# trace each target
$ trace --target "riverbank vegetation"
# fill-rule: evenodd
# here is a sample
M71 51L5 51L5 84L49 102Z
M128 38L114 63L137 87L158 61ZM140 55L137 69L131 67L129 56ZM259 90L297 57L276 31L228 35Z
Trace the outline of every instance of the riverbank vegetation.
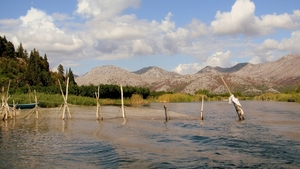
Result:
M205 94L207 95L197 93L193 95L189 94L166 92L151 92L146 99L142 94L134 93L124 95L124 104L128 106L143 105L148 104L152 102L200 102L202 98L202 95L204 96L205 101L225 101L229 99L229 94L225 94L219 95L207 93ZM266 93L256 96L245 96L239 93L233 94L240 100L250 100L271 101L292 102L296 102L300 103L300 92L295 92L289 93L279 93L281 94ZM64 103L63 96L59 93L51 93L37 92L37 97L40 107L58 107ZM95 106L97 105L96 101L95 96L78 95L73 94L69 94L68 99L68 104L78 105ZM25 103L29 103L34 101L33 93L15 93L10 96L9 102L16 101L14 102L20 104ZM100 93L100 99L99 101L101 105L121 105L120 92L115 92L117 96L112 98L106 97L101 97ZM93 87L94 91L96 91L96 86ZM101 96L106 96L103 92ZM124 86L123 90L127 88ZM104 88L105 84L101 87Z

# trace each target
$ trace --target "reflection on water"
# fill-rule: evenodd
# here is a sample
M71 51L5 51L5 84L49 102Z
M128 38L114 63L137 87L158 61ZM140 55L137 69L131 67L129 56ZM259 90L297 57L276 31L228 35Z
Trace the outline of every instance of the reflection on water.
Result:
M144 118L140 116L130 116L125 120L118 115L119 108L104 108L104 113L110 110L109 114L110 118L98 121L94 116L96 107L70 107L72 114L72 119L62 120L59 116L54 117L55 109L40 109L44 114L37 119L32 118L27 119L21 118L0 122L0 168L132 168L136 167L143 168L196 168L200 167L243 168L247 167L256 168L298 168L300 164L300 104L291 103L245 101L242 104L246 117L246 121L238 121L234 107L226 102L205 102L204 107L204 121L199 120L201 103L173 103L165 104L169 110L196 117L187 119L173 118L165 123L164 118ZM145 111L151 116L153 109L161 110L162 116L164 116L163 104L157 103L145 108L137 109L141 112ZM134 110L127 108L127 112Z

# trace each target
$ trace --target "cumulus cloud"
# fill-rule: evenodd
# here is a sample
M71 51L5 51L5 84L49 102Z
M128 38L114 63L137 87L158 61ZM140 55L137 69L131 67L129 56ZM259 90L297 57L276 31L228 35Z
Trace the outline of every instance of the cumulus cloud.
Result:
M208 29L205 23L203 23L200 21L196 19L193 19L190 24L187 25L187 29L189 30L189 34L190 38L198 38L204 35L207 35L208 31Z
M218 11L215 16L215 20L211 22L211 29L214 34L221 35L235 35L242 34L246 36L257 36L269 34L274 32L274 28L287 29L294 29L299 27L298 19L299 21L300 14L299 10L295 10L291 15L286 13L277 15L278 14L271 14L260 16L262 17L255 16L255 4L249 0L237 0L232 7L230 12L224 12Z
M248 62L252 63L253 64L257 64L265 62L271 62L276 60L276 56L275 58L274 52L268 51L267 52L261 53L257 53L257 55L253 56Z
M260 53L266 53L272 51L283 51L295 54L300 54L300 50L298 46L300 45L298 45L300 42L300 31L295 31L291 33L291 37L289 38L285 38L280 41L278 41L274 39L266 39L261 45L257 47L256 51Z
M224 52L216 52L207 58L207 59L203 64L206 66L208 66L217 67L215 66L224 67L222 68L227 67L231 67L232 65L231 60L230 62L231 57L229 49L228 51Z
M297 28L299 25L297 21L296 23L293 19L293 16L286 13L278 15L276 15L278 14L266 15L261 16L262 20L260 22L260 26L265 27L272 27L284 29L290 29Z
M259 34L261 32L257 29L257 25L258 19L254 14L255 10L255 6L254 3L249 0L237 0L232 7L230 12L223 12L217 11L216 15L215 16L215 20L211 22L211 28L213 33L221 35L231 35L244 34L248 36Z
M292 53L300 54L300 50L299 46L300 42L300 32L299 30L297 31L292 32L291 37L289 39L285 38L280 41L279 45L278 45L280 50L288 51Z
M109 0L103 0L99 1L91 0L78 0L77 8L75 12L76 13L81 16L88 19L91 18L97 17L98 19L103 20L108 19L117 15L123 11L125 9L129 7L138 7L140 3L140 0L117 0L113 1Z
M180 64L176 67L173 69L171 70L173 71L180 74L193 74L197 72L203 68L200 64L199 66L199 63L190 63L188 64Z
M180 64L171 71L173 71L182 74L193 74L197 72L206 66L217 67L217 66L220 67L225 68L233 66L233 62L232 64L231 59L230 51L229 50L225 52L216 52L209 56L206 61L201 64L201 65L198 63Z
M55 26L52 16L48 15L44 12L35 8L31 8L25 16L21 16L20 19L21 23L19 27L16 31L17 38L25 42L23 47L31 49L36 48L45 52L70 52L78 50L82 47L83 43L77 36L73 34L69 34L61 30Z

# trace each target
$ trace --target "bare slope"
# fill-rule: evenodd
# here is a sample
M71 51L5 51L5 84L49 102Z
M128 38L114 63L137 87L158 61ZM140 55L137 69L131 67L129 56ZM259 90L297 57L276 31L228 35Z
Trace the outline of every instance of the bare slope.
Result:
M235 66L228 68L215 67L207 66L199 71L198 73L200 74L203 73L217 73L215 72L222 73L232 73L238 71L249 64L250 63L238 63L240 64L236 64Z
M142 79L142 77L134 73L129 72L116 66L112 66L108 65L109 66L101 66L95 67L89 71L89 72L82 76L76 78L76 83L79 85L87 85L92 84L96 85L101 84L118 84L136 86L143 86L146 84L145 83Z
M267 63L255 64L249 64L233 74L246 77L260 78L274 83L278 85L282 84L291 85L294 83L299 83L300 71L300 55L287 55L275 61ZM290 81L291 79L295 79L295 81Z

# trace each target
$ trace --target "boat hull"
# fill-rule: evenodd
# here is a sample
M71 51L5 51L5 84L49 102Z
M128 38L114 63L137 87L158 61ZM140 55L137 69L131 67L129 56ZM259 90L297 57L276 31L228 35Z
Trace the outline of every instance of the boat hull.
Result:
M20 109L18 108L23 109L31 109L35 107L35 103L29 103L25 104L18 104L16 105L16 109ZM13 105L11 104L8 105L11 107L13 107Z

